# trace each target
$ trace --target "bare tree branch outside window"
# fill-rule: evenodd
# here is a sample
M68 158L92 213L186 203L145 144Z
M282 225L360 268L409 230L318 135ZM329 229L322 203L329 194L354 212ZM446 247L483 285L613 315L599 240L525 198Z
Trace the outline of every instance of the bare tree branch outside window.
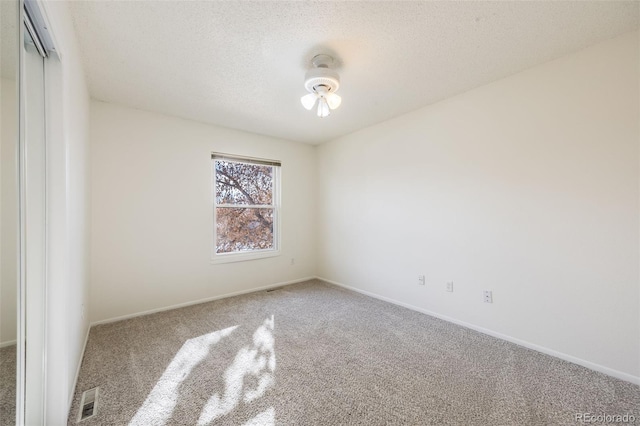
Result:
M255 164L216 159L214 160L215 174L216 234L216 254L274 249L274 190L275 166Z

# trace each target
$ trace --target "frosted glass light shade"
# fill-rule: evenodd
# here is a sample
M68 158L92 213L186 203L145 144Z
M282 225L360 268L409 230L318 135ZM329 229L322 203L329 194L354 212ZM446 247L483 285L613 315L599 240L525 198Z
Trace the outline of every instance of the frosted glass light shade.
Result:
M326 99L324 98L319 98L318 105L317 113L318 117L323 118L324 118L330 115L330 109Z
M317 97L314 93L310 93L301 97L301 102L305 109L310 110L314 107L315 103L316 103Z
M338 95L334 93L330 93L326 98L329 108L333 110L339 107L341 103L341 97Z

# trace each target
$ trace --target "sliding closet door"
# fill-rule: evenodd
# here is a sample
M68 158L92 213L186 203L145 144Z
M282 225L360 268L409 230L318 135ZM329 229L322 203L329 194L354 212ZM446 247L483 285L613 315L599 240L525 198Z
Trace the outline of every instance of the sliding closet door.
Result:
M45 246L45 212L46 176L44 70L44 57L35 45L33 30L25 26L22 56L21 93L22 108L21 121L22 136L21 141L21 205L23 261L22 266L23 286L25 293L25 309L24 350L25 360L24 425L43 425L46 356L45 347L45 302L46 298L45 275L46 267Z

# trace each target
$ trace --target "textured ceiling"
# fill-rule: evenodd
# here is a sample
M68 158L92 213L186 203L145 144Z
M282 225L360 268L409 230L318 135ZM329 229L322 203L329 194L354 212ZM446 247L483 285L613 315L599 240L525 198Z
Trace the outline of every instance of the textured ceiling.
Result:
M267 135L309 143L320 143L418 108L638 28L640 3L610 1L588 2L569 1L535 2L395 2L145 1L98 1L70 3L92 98ZM302 83L311 58L318 53L330 53L338 58L343 105L328 118L320 119L303 108L298 99L306 93Z

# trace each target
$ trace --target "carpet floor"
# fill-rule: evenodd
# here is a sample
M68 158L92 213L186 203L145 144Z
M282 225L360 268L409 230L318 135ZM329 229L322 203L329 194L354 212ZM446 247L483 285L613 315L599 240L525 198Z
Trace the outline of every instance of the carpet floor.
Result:
M12 345L0 349L0 426L15 426L16 406L16 345Z
M576 425L576 413L631 415L640 423L640 387L578 366L441 320L314 280L269 291L259 292L93 327L90 333L69 418L69 425L76 424L82 391L100 386L97 415L82 421L82 425L390 425Z

